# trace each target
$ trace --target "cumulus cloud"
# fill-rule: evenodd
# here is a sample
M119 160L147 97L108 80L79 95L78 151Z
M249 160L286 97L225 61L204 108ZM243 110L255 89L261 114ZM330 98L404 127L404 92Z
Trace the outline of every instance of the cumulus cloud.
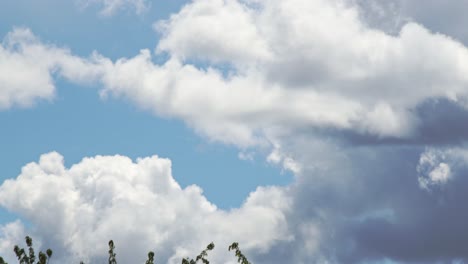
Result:
M36 99L52 99L54 95L55 90L50 73L54 67L49 61L39 61L29 49L24 50L17 42L34 44L35 40L30 31L26 30L16 30L7 35L3 43L0 47L0 109L4 109L9 108L14 105L25 106L31 106Z
M65 49L42 43L27 30L13 31L13 36L26 32L26 38L15 37L12 45L3 44L0 65L8 65L9 56L16 56L41 77L31 78L44 87L24 90L30 101L54 97L53 77L57 75L75 83L99 83L101 96L122 97L158 115L179 118L208 139L235 145L246 151L266 147L270 152L266 159L296 173L296 181L288 187L263 187L252 193L241 208L230 211L219 210L204 198L198 186L182 188L171 177L169 161L155 157L133 161L121 156L88 158L70 168L64 168L61 155L52 153L25 167L18 179L5 182L0 189L0 203L32 221L38 227L35 233L40 237L51 237L50 243L79 257L105 251L106 241L113 233L117 244L126 245L124 241L142 241L128 247L144 257L145 245L153 245L162 260L174 261L199 250L199 245L214 240L222 245L229 235L240 240L258 263L309 263L314 260L335 263L357 263L390 259L404 263L448 261L468 258L466 254L468 213L462 201L468 199L465 151L440 145L466 141L468 134L459 121L466 119L466 89L468 81L468 50L460 41L414 22L399 23L394 32L368 22L374 18L363 15L363 1L287 0L195 0L167 20L155 23L162 36L155 52L169 54L169 60L156 65L149 50L143 50L135 56L114 61L95 54L88 58L78 58ZM3 108L27 104L17 82L13 80L4 85L0 95L8 99ZM382 143L378 147L370 145L347 145L349 141ZM34 64L38 59L32 54L40 54L46 63ZM61 219L54 226L54 231L50 228L51 219ZM420 189L440 190L439 196ZM438 145L424 151L420 145ZM136 225L148 231L144 234L137 232ZM37 206L44 206L51 210L36 211ZM224 261L224 256L215 254L215 260ZM20 196L22 192L32 193L27 197ZM243 227L233 232L233 225ZM130 257L123 248L123 258ZM452 239L461 236L461 242ZM25 52L34 48L38 52Z
M183 188L175 181L171 173L171 161L157 156L142 158L135 161L123 156L99 156L87 158L69 168L64 167L62 156L55 152L41 155L39 162L32 162L23 167L20 175L15 179L5 181L0 188L0 205L20 215L31 224L33 233L45 247L54 248L58 254L56 262L68 255L77 261L81 259L94 263L105 258L107 242L111 238L116 242L119 261L126 263L141 263L149 250L155 250L158 262L179 263L181 258L198 254L202 247L213 240L220 247L210 258L217 262L228 263L232 258L225 249L230 242L239 241L246 251L266 252L274 242L291 240L285 215L291 205L283 190L273 187L262 187L249 196L241 208L226 211L218 209L204 197L200 188L194 185ZM0 247L4 253L14 244L20 242L25 231L22 223L18 221L1 226Z
M313 129L329 129L352 132L365 137L404 139L417 138L422 125L415 109L428 100L435 98L447 98L456 104L462 104L466 95L468 50L459 42L445 35L432 33L421 24L405 23L397 34L393 35L372 27L364 22L358 7L347 2L314 0L266 1L211 0L207 1L195 0L185 6L180 12L156 24L162 35L156 51L168 53L170 58L163 64L154 64L150 51L144 50L132 58L121 58L114 62L97 54L85 59L74 56L64 49L53 48L56 59L41 67L34 65L31 70L43 71L41 89L26 93L29 100L9 99L4 105L18 101L26 104L35 98L52 98L54 91L52 77L54 71L73 82L94 81L102 84L101 94L127 98L141 107L160 115L180 118L201 134L212 140L244 147L270 145L282 136L292 135L298 131ZM11 80L4 91L17 91L18 82ZM24 93L6 92L8 99ZM39 42L41 48L50 53L50 47ZM7 54L22 55L22 53L9 49ZM33 60L35 57L25 54L23 58Z
M157 52L167 52L173 59L161 67L153 67L149 56L119 61L118 66L134 64L141 69L146 69L150 76L159 76L159 70L175 65L178 77L171 82L173 110L165 104L166 112L181 117L197 129L211 138L243 146L258 142L257 137L287 133L285 126L294 131L309 128L334 128L382 138L406 138L417 137L420 125L419 118L413 110L430 98L449 98L455 102L465 96L466 78L468 51L461 43L445 35L432 33L422 25L414 23L403 24L397 34L390 34L369 26L362 18L359 7L342 1L227 1L212 0L208 1L194 1L167 20L156 24L163 37L157 48ZM130 89L123 85L105 84L107 91L130 98L140 105L160 111L162 104L153 102L160 98L165 86L162 81L155 89L149 80L135 79ZM207 63L208 67L204 70L194 67L193 61ZM187 94L204 94L203 100ZM180 98L184 98L182 106L175 106ZM190 115L179 112L190 107ZM240 18L236 23L231 22L234 15ZM186 82L188 76L194 81Z
M155 24L155 28L163 33L163 38L158 45L157 52L168 51L173 56L182 59L187 59L191 58L200 59L204 59L218 63L223 62L254 61L258 59L270 59L272 55L268 48L266 40L261 37L259 30L255 24L256 12L241 2L229 0L230 1L197 1L186 6L182 10L176 14L172 15L170 20L160 22ZM196 34L197 38L193 38Z
M132 160L124 156L104 156L88 157L68 168L63 165L63 156L54 152L42 155L38 161L25 165L17 178L5 181L0 188L0 205L17 214L27 221L27 227L20 221L4 224L0 231L0 247L8 250L26 234L31 234L42 248L52 247L59 254L55 256L58 262L66 256L93 262L105 261L107 240L112 239L116 242L119 261L127 263L142 262L147 251L154 250L160 263L179 263L181 258L194 255L207 243L214 241L217 247L209 259L219 263L234 263L234 258L223 248L230 242L238 240L253 263L308 263L312 261L328 263L359 263L389 259L402 263L444 261L468 258L464 245L468 244L468 235L463 223L468 222L468 214L464 213L462 200L466 198L468 153L462 148L428 150L422 153L406 148L339 148L340 153L333 153L334 142L322 147L305 139L305 141L292 140L280 152L294 152L297 163L305 165L293 184L283 187L260 187L249 195L241 208L222 211L204 197L201 189L194 185L183 188L172 177L170 160L155 156ZM451 170L451 178L438 196L421 190L417 180L415 167L408 166L408 160L434 160L443 155ZM458 234L464 238L455 245L452 238ZM429 162L438 167L441 162ZM433 159L430 152L438 153ZM327 167L326 162L336 164Z
M16 257L13 252L14 245L18 245L18 241L22 241L26 235L24 225L18 220L13 222L0 225L0 252L2 252L2 257L6 260L10 259L15 261ZM35 241L34 244L35 246L40 245L39 241Z
M53 100L55 93L54 77L59 76L73 79L74 81L81 82L92 81L95 70L91 64L92 59L84 59L71 55L70 51L64 48L60 48L50 44L44 44L28 28L17 28L7 34L0 46L0 110L8 109L15 106L22 107L30 107L40 100Z

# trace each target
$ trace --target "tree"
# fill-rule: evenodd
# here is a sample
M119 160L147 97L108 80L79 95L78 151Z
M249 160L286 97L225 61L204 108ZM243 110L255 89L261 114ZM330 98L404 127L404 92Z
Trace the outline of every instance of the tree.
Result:
M28 251L27 251L23 248L21 248L17 245L16 244L13 250L15 252L17 259L18 257L19 264L48 264L51 257L53 253L51 249L47 249L45 254L41 250L38 255L38 260L36 263L36 256L33 247L32 238L26 235L25 239ZM1 256L0 258L0 264L7 264Z
M13 249L17 257L20 264L49 264L49 261L53 253L51 249L47 249L45 254L41 251L38 255L38 261L36 262L36 258L35 253L33 247L32 239L28 236L25 237L28 252L24 248L20 248L17 244ZM209 251L213 250L215 246L212 241L200 254L193 259L187 258L182 259L182 264L195 264L200 261L204 264L208 264L210 263L207 258ZM242 253L238 246L238 242L234 242L228 247L228 251L235 250L235 255L238 259L238 263L243 264L251 264L247 259ZM110 240L108 244L109 248L108 255L109 253L108 264L117 264L115 249L115 246L113 240ZM148 254L148 258L144 264L155 264L154 259L155 253L151 251ZM0 255L0 264L7 264L2 257ZM85 264L81 260L80 264Z
M109 252L108 250L109 255L108 264L117 264L116 258L116 254L114 252L115 247L114 244L113 240L110 240L108 244L109 244Z
M213 250L214 246L214 244L212 241L206 248L206 249L201 252L195 259L184 258L182 261L182 264L195 264L200 260L205 264L209 264L209 262L206 258L208 254L207 251L209 251Z
M238 257L238 263L243 264L251 264L243 254L239 248L237 242L233 242L228 248L229 251L234 250L235 250L235 256Z

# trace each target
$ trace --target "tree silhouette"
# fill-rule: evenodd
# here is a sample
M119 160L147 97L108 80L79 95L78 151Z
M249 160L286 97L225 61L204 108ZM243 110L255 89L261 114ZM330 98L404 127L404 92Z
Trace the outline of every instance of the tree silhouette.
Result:
M19 264L49 264L49 261L53 253L51 249L47 249L45 253L39 251L37 262L36 262L36 256L33 247L32 237L26 236L25 238L27 249L21 248L17 245L15 245L13 250L18 258ZM182 259L182 264L195 264L200 261L204 264L209 264L208 255L208 251L213 250L215 246L212 241L202 252L193 259L187 258ZM235 255L238 259L238 263L243 264L251 264L243 254L239 248L238 243L234 242L228 247L228 251L235 250ZM110 240L108 244L109 246L108 255L109 253L108 264L117 264L115 249L115 246L113 240ZM148 258L144 264L154 264L154 258L155 254L152 250L148 254ZM0 264L9 264L3 259L0 255ZM81 260L80 264L85 264Z
M41 250L38 255L38 260L36 263L36 256L34 251L32 239L28 236L26 236L25 239L27 247L27 251L23 248L21 248L17 245L15 245L13 250L17 258L18 258L19 264L48 264L51 257L53 253L51 249L47 249L45 254ZM0 258L0 264L7 264L1 256Z
M200 259L204 264L208 264L210 263L206 258L208 254L207 251L209 251L213 250L214 246L214 243L212 242L207 246L205 250L204 250L194 259L185 258L182 260L182 264L194 264L198 262Z
M233 242L228 248L229 251L234 250L235 250L235 256L238 257L238 263L243 264L251 264L243 254L239 248L237 242Z

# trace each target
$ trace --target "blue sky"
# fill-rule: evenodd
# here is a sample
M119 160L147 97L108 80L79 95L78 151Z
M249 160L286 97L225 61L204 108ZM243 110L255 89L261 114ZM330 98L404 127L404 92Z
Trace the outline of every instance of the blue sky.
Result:
M105 0L41 1L22 0L0 2L0 255L14 263L11 248L29 233L41 248L55 248L54 261L61 262L70 255L76 262L99 263L106 260L106 240L115 240L120 263L143 263L146 251L155 250L157 263L179 263L181 258L197 254L204 244L214 241L218 248L209 255L213 263L232 263L233 257L221 249L236 240L253 263L459 263L468 262L467 204L468 141L468 36L463 26L468 22L463 12L468 6L461 1L269 0Z
M5 128L2 133L1 144L7 151L1 153L2 179L13 178L18 175L22 166L37 159L43 153L57 151L66 156L65 164L69 166L78 162L85 156L121 154L135 159L156 154L162 157L170 158L173 162L173 168L177 181L184 186L192 184L200 185L209 199L220 207L227 208L239 206L248 194L259 185L285 184L291 181L291 175L259 159L255 161L243 161L238 158L238 148L209 142L197 135L178 120L167 118L160 118L143 111L121 100L101 100L96 92L89 88L82 89L64 80L57 79L56 84L60 89L52 102L40 102L34 108L20 109L11 109L0 114L1 122ZM149 11L139 18L131 10L119 16L107 17L96 15L99 9L95 7L80 10L76 4L53 0L38 4L27 1L5 3L2 14L1 32L3 37L15 27L24 26L29 27L41 38L60 46L66 46L75 53L87 57L95 50L110 58L129 57L135 55L140 49L155 47L159 37L152 27L152 22L163 19L180 8L184 1L172 1L168 3L155 2Z

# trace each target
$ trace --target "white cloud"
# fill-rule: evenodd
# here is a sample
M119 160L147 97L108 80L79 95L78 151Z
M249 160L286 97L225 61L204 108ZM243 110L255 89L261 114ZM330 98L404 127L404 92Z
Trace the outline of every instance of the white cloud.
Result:
M284 170L288 170L292 172L297 175L300 174L301 170L301 165L292 158L285 153L278 144L273 144L275 145L273 149L269 155L266 157L267 161L273 164L280 164Z
M55 93L54 77L58 75L63 77L72 79L76 82L92 82L97 69L92 65L97 58L84 59L71 55L69 50L42 43L29 29L23 28L17 28L8 33L0 47L0 110L7 109L15 106L22 107L30 107L40 100L53 100Z
M108 16L114 15L117 12L125 9L130 8L134 9L137 14L140 14L147 10L150 4L148 0L76 0L81 6L86 7L90 5L97 5L102 6L100 13L101 15Z
M363 119L362 124L362 128L364 133L369 132L380 137L393 136L399 137L411 135L413 133L418 120L411 115L403 111L401 113L401 109L395 110L392 107L385 103L376 103L375 108L370 110ZM400 112L396 112L399 110Z
M233 76L227 79L216 69L201 70L191 65L184 65L173 59L160 66L152 63L149 51L143 50L139 55L130 59L122 59L105 68L102 79L104 87L103 93L126 97L130 99L140 106L162 115L174 116L184 120L198 131L211 139L241 146L251 146L265 143L263 137L264 129L285 127L289 124L294 128L302 123L313 125L330 125L338 127L351 127L351 119L357 115L361 109L359 105L338 97L319 94L314 91L308 91L304 93L299 91L287 91L279 87L272 87L259 76ZM293 104L284 104L285 101L296 102Z
M418 178L420 187L429 191L434 188L443 186L453 179L456 173L468 163L468 150L461 148L454 147L452 148L443 148L439 149L435 148L427 148L420 156L419 162L417 166Z
M14 260L16 257L13 251L14 246L20 244L20 241L23 242L26 235L24 225L18 219L17 221L11 222L0 226L0 249L1 255L8 263L8 259ZM40 241L34 241L34 246L40 246Z
M441 163L429 173L429 177L433 182L437 182L444 183L450 178L450 174L451 174L449 165L443 162Z
M210 139L238 145L242 147L266 144L277 139L278 135L294 135L293 131L311 128L328 128L351 130L360 134L387 137L407 138L413 135L419 123L412 110L425 100L436 97L446 97L456 100L467 95L468 50L463 45L447 36L432 33L422 26L414 23L406 23L397 35L391 35L368 26L362 21L357 7L340 1L302 0L278 1L231 1L210 0L192 2L168 20L157 24L164 35L156 50L168 52L172 59L162 65L153 65L149 52L145 51L133 58L118 61L104 75L104 92L129 98L141 106L161 114L179 117ZM192 61L202 61L208 64L206 70L195 67ZM227 72L217 66L229 64ZM238 23L233 22L233 16L239 17Z
M209 139L243 147L270 145L281 137L293 136L296 131L327 128L351 131L363 135L404 138L412 137L417 129L419 121L412 110L427 99L437 97L447 97L454 101L467 96L468 73L468 50L460 43L444 35L432 33L422 26L414 23L403 25L398 35L391 35L368 26L362 21L357 7L340 1L304 0L279 1L195 0L166 21L157 23L164 34L156 50L169 52L170 59L162 64L154 64L149 50L143 50L133 58L122 58L114 62L97 54L89 58L78 58L66 50L48 46L36 41L34 45L47 60L35 65L39 58L23 51L8 50L7 54L18 56L31 63L30 72L40 72L28 79L28 85L22 85L23 80L11 80L5 87L3 108L30 103L39 98L54 98L53 73L74 82L99 82L102 86L101 94L128 98L139 106L160 115L179 118ZM207 66L204 70L190 62L203 60ZM30 87L23 94L15 87ZM218 66L230 64L226 73ZM0 64L8 65L8 60L2 59ZM20 44L30 47L28 43L22 40Z
M165 51L169 52L171 56L183 59L189 58L206 59L215 62L225 62L250 61L269 59L272 55L268 49L266 41L260 36L254 20L256 15L254 10L251 9L243 3L236 0L211 0L209 1L195 1L189 5L185 6L181 11L176 14L172 15L170 20L161 22L155 24L155 28L163 34L163 38L156 49L160 52Z
M53 69L53 64L49 61L41 57L41 55L33 51L35 46L36 40L29 30L22 29L18 29L7 35L2 45L0 45L0 109L5 109L16 105L24 107L32 105L36 99L52 99L54 95L55 90L50 73ZM28 45L26 49L20 43Z
M15 179L5 181L0 188L0 205L22 216L29 221L33 229L28 229L45 246L55 249L57 262L61 259L60 253L93 262L106 256L107 241L112 238L117 246L117 255L120 262L127 263L141 262L149 250L155 250L159 260L172 260L168 263L179 263L183 257L196 255L208 242L215 241L219 248L209 256L213 261L225 263L236 260L225 249L230 242L239 241L246 251L267 251L275 242L290 240L286 216L290 207L289 199L281 188L269 187L260 187L248 197L242 207L228 211L221 210L206 200L200 188L194 185L182 189L172 176L170 160L155 156L139 159L135 162L124 156L99 156L84 159L70 168L65 168L61 154L54 152L42 155L38 163L30 163L23 167L21 174ZM0 249L8 248L15 243L22 243L23 230L19 221L2 226L0 240Z

